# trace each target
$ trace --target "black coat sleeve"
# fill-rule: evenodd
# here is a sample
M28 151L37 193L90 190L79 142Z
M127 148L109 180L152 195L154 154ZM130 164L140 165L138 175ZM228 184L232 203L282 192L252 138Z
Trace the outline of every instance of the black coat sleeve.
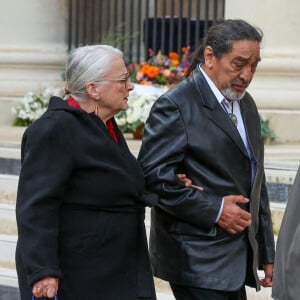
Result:
M28 128L23 137L22 144L22 166L19 180L16 209L16 213L18 229L18 247L20 250L27 278L28 284L31 285L38 280L47 276L62 277L63 275L59 267L58 249L59 215L59 210L61 203L64 186L70 175L72 168L71 144L69 139L70 133L67 133L63 126L52 119L44 118L37 121L32 126Z
M145 176L147 190L159 195L158 206L165 211L181 220L203 228L211 228L214 224L220 209L222 197L216 195L205 191L200 191L192 187L187 188L177 179L176 174L181 173L186 173L185 166L186 152L186 148L188 144L188 133L184 119L180 110L174 102L166 96L162 96L155 102L145 126L144 136L142 146L138 158L141 163Z

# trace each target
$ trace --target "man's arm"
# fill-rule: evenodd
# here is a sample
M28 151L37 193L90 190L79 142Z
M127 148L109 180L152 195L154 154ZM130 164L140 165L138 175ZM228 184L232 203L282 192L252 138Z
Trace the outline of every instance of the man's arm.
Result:
M179 109L174 102L165 96L162 96L155 102L145 126L144 137L141 149L138 158L141 163L145 176L147 190L159 195L159 201L158 206L165 211L183 221L205 228L210 228L214 225L220 209L222 201L222 196L214 194L213 192L199 189L194 187L186 187L184 183L178 178L176 174L184 173L189 176L185 167L186 149L188 141L188 134L186 125Z

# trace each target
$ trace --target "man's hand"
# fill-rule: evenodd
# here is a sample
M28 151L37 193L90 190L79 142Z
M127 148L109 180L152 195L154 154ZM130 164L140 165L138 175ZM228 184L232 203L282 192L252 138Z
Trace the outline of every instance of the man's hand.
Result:
M231 234L235 234L242 231L251 224L251 214L238 206L237 204L240 203L244 204L249 202L250 200L240 195L230 195L224 197L224 204L221 216L217 223L219 226Z
M272 287L273 276L274 264L267 264L263 265L264 272L266 277L260 280L260 284L265 287Z

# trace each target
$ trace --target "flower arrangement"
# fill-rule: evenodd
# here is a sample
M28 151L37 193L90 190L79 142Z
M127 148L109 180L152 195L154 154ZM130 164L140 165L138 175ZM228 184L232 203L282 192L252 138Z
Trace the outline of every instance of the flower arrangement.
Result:
M12 113L16 116L13 122L13 126L28 126L36 120L45 112L47 108L49 103L49 99L53 92L53 88L48 87L44 91L36 93L28 92L24 97L19 105L15 107L12 107Z
M116 122L123 133L134 133L139 127L142 128L150 112L152 106L159 96L167 90L167 87L161 88L147 86L135 85L135 90L129 94L128 103L128 110L119 112L115 117ZM40 117L46 110L48 106L50 97L54 93L54 88L48 87L44 91L36 93L32 92L28 92L24 97L19 105L15 107L12 107L12 111L16 116L13 122L13 126L28 126ZM272 142L276 139L276 135L269 126L269 121L260 115L261 133L265 143Z
M115 116L116 121L122 132L131 133L135 132L138 127L144 124L149 114L151 107L158 97L164 90L155 89L155 95L151 89L151 92L142 94L142 92L131 92L129 95L128 104L129 108L125 111L122 111ZM48 88L43 91L35 93L33 92L28 92L24 97L19 105L12 107L12 111L15 116L13 123L13 126L28 126L40 117L46 110L48 106L50 97L53 94L54 88Z
M160 50L155 56L152 49L149 49L149 60L140 64L131 64L127 66L129 72L131 77L132 82L137 83L143 85L164 85L171 86L182 80L187 71L190 64L188 59L189 53L189 47L183 47L180 54L173 52L169 52L168 55L164 55Z

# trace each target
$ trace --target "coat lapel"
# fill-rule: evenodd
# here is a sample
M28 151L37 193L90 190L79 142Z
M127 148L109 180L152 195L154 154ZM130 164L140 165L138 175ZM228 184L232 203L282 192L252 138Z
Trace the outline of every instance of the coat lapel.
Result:
M249 102L247 106L247 96L245 96L246 98L241 100L240 104L241 112L244 121L244 125L246 132L249 145L255 158L259 157L258 156L259 150L259 144L258 142L260 138L260 130L257 125L257 120L253 118L253 112L250 108Z
M208 114L211 121L223 131L233 142L240 150L244 155L248 157L248 154L241 137L237 129L233 123L229 118L220 105L217 100L210 88L205 79L200 71L196 71L193 75L194 79L194 83L196 86L199 93L201 94L204 107L208 110ZM203 88L201 93L200 85Z
M233 123L229 118L224 112L222 108L220 106L216 100L217 104L215 107L211 112L210 117L211 121L215 123L217 125L216 126L220 127L223 131L233 142L240 150L244 155L248 157L248 154L245 147L241 137L237 129Z

